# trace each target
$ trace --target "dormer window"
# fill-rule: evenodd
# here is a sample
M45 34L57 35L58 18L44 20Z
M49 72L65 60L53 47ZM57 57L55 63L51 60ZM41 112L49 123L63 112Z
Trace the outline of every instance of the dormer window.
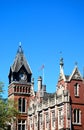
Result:
M77 82L74 86L74 95L77 97L79 97L79 84Z

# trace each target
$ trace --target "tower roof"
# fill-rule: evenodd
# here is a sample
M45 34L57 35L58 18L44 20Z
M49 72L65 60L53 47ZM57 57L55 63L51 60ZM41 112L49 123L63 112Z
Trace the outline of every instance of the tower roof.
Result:
M32 74L32 72L29 65L26 60L24 55L23 50L20 42L17 52L16 57L15 57L13 65L11 67L11 71L14 72L18 72L22 66L24 66L28 73L31 74Z

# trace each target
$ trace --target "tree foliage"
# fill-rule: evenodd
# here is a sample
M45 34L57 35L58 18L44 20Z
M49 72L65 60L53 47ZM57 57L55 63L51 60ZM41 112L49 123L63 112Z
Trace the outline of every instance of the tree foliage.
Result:
M16 107L13 101L14 100L11 100L3 99L2 94L4 91L3 90L4 86L2 82L0 82L0 130L6 130L8 125L10 124L11 126L12 120L14 120L18 113L18 110L17 112Z

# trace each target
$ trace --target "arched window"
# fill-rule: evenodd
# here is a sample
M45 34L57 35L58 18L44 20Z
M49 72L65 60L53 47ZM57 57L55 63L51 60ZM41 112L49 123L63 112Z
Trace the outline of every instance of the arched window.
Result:
M77 82L74 86L74 94L75 96L79 96L79 84Z
M17 90L15 91L19 92L19 86L17 86Z
M28 93L28 88L26 86L26 93Z
M14 88L14 92L16 92L16 85Z
M25 87L23 87L23 92L25 92Z
M74 109L74 123L79 124L81 123L81 111L78 109Z
M22 92L22 87L20 87L20 92Z
M26 99L24 98L19 98L18 101L18 108L19 112L26 112Z

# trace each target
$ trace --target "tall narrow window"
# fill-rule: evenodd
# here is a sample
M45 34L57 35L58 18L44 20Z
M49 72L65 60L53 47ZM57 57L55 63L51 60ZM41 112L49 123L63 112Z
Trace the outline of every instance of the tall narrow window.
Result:
M78 124L81 123L81 111L78 109L74 109L74 123Z
M28 88L26 86L26 93L28 93Z
M59 125L61 125L61 121L62 109L60 109L59 112Z
M25 92L25 87L23 87L23 92Z
M74 92L75 96L79 96L79 84L77 82L74 87Z
M20 97L18 100L18 109L21 113L21 102L22 102Z
M63 112L62 108L59 108L59 114L58 112L59 116L59 126L63 127Z
M35 116L34 119L34 124L35 130L37 129L37 116Z
M26 99L24 98L19 98L18 101L18 108L19 112L26 112Z
M46 127L48 130L49 126L49 115L47 111L46 113Z
M32 130L33 122L32 117L30 117L30 130Z
M26 130L26 120L23 120L19 119L18 122L18 130Z
M42 113L40 113L39 116L39 125L40 127L39 126L40 130L42 129Z
M22 107L22 112L25 112L25 104L26 106L25 98L23 98Z
M20 92L22 92L22 87L20 87Z
M14 92L16 92L16 85L14 88Z
M55 128L55 110L53 110L52 113L52 127Z

